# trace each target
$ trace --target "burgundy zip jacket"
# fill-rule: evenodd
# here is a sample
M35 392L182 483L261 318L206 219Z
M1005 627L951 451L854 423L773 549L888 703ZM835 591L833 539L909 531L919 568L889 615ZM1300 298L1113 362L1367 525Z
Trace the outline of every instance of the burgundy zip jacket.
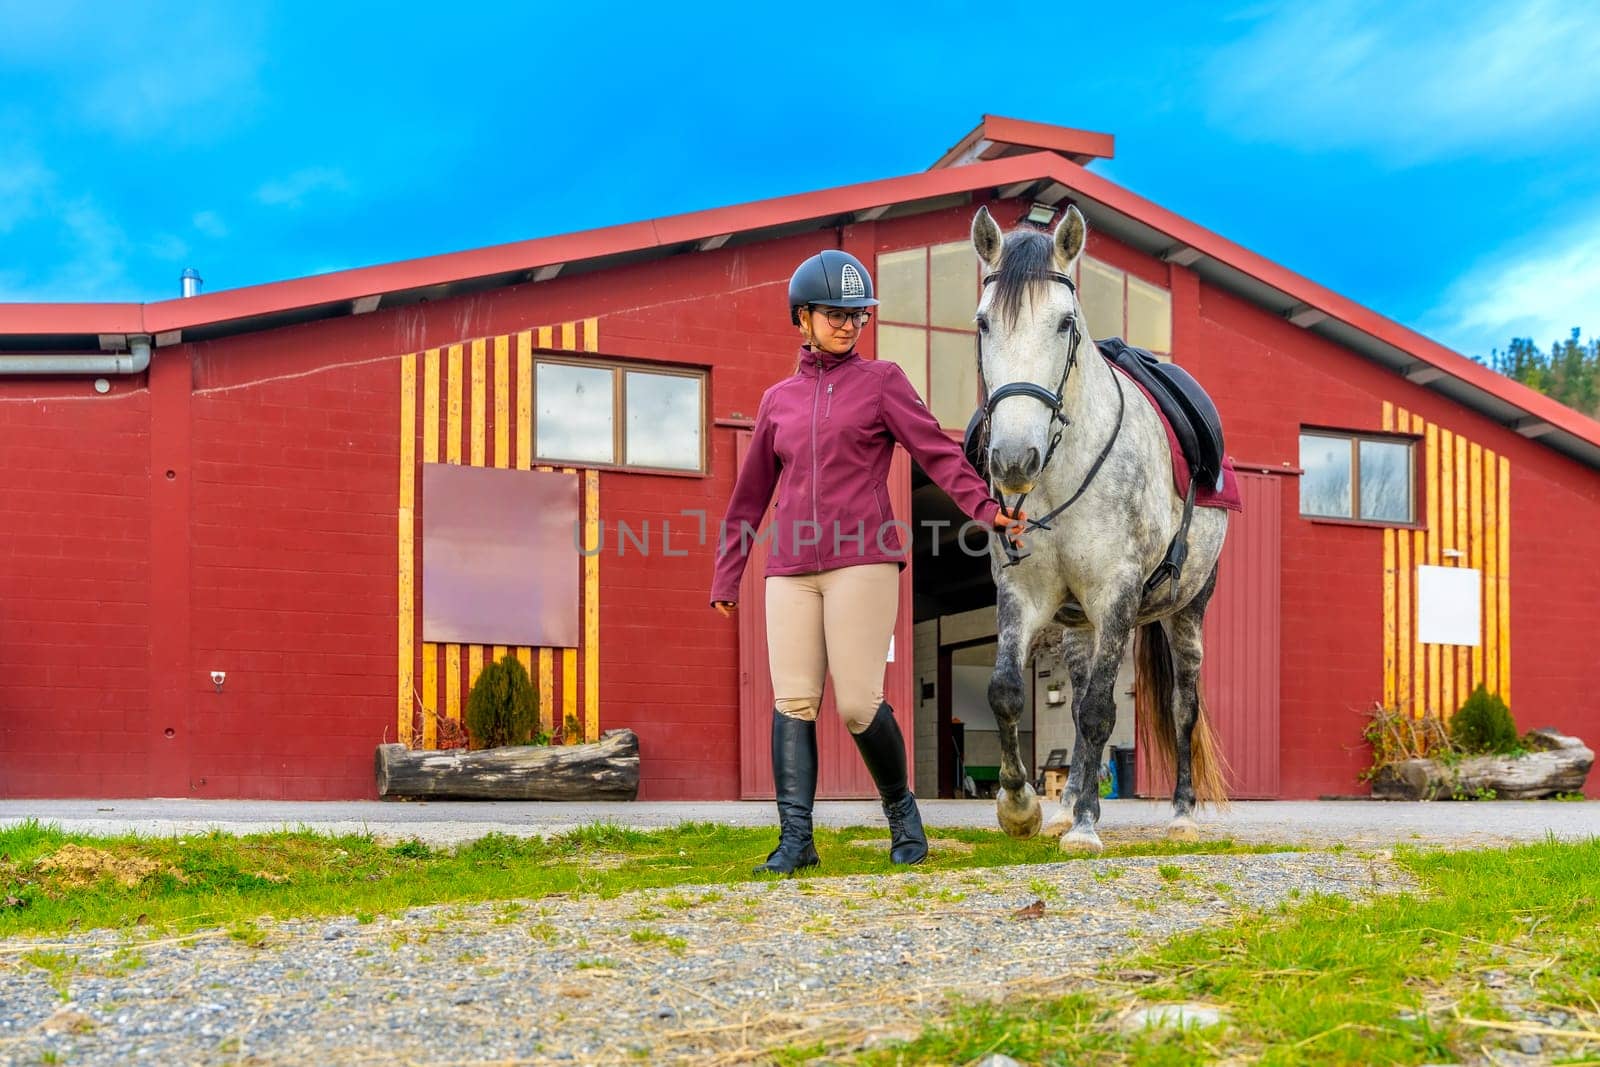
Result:
M769 388L762 398L749 448L720 529L710 601L737 601L740 579L757 537L771 539L766 575L809 574L853 565L886 562L906 564L908 524L894 521L886 481L896 441L969 517L989 528L1000 508L956 444L938 425L899 366L891 362L862 360L853 350L842 357L818 353L805 346L797 373ZM776 486L777 499L769 530L757 532Z

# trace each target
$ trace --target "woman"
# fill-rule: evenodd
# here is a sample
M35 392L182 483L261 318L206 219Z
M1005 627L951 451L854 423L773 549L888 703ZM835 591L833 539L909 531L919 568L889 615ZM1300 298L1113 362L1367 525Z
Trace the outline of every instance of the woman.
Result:
M802 262L788 286L791 319L803 336L796 373L765 391L750 446L727 509L711 592L711 603L726 617L733 611L751 545L776 486L778 493L765 586L769 656L775 700L772 729L772 760L780 827L780 843L756 872L790 873L819 863L811 832L817 770L816 723L826 674L831 673L838 708L878 788L891 831L891 861L911 865L926 858L927 844L914 796L908 788L904 738L883 695L884 668L897 614L899 574L907 555L888 500L886 477L897 440L969 517L1019 542L1026 515L1003 510L922 402L902 370L892 362L862 360L855 347L875 305L872 281L861 261L843 251L827 250Z

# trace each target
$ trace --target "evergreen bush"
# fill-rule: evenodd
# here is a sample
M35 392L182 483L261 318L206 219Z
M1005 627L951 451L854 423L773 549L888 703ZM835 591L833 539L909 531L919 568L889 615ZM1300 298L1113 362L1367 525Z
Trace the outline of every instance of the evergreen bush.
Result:
M1463 751L1470 754L1509 754L1518 751L1520 738L1509 708L1498 695L1489 693L1483 685L1479 685L1450 720L1451 737Z
M467 702L465 721L474 749L545 742L547 738L535 739L534 732L539 710L539 696L526 670L515 656L509 653L499 661L486 664L472 688Z

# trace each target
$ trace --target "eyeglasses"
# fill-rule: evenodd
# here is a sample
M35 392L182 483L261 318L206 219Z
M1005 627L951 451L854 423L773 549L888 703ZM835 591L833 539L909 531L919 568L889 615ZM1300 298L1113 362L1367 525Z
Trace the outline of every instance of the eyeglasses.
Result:
M848 322L852 322L858 327L863 327L871 320L872 312L865 310L849 310L812 306L812 314L819 314L835 329L842 329Z

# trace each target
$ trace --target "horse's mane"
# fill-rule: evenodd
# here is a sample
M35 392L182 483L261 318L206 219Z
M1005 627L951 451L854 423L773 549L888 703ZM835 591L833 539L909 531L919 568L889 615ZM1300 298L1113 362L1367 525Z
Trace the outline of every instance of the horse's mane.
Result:
M1048 279L1048 275L1054 270L1054 240L1050 234L1024 226L1006 234L995 279L994 304L1006 325L1014 324L1021 313L1024 297L1031 287Z

